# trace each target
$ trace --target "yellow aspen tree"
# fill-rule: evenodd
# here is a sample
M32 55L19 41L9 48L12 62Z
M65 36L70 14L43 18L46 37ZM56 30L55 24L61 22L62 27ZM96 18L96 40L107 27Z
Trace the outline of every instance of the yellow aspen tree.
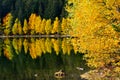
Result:
M37 18L36 14L34 14L32 13L29 18L29 22L28 22L30 33L33 34L35 33L35 25L36 21L35 23L36 19L36 16Z
M12 25L12 21L13 17L11 13L8 13L3 19L3 27L5 28L4 31L4 32L6 35L10 34Z
M45 34L45 30L46 20L44 18L41 23L41 29L40 30L41 34Z
M12 32L13 34L17 34L18 32L18 18L16 18L15 22L12 28Z
M55 34L53 33L58 33L59 31L59 21L58 17L56 17L54 23L53 21L53 26L52 33Z
M46 34L50 34L52 29L51 20L52 19L48 19L46 22L45 29Z
M23 33L22 28L21 22L19 20L18 23L18 34L21 35Z
M66 34L67 32L67 28L68 28L67 24L67 20L64 18L62 18L61 28L62 34Z
M35 30L36 34L40 34L41 32L40 33L41 29L40 31L41 27L41 22L42 20L40 16L37 16L35 22L36 22L35 25Z
M26 19L24 19L23 31L25 35L26 34L28 33L28 27L29 27Z

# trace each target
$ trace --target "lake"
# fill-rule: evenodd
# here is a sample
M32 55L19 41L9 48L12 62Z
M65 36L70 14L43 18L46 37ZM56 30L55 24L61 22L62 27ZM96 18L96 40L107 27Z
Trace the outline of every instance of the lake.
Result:
M0 39L0 76L1 80L41 80L85 80L80 78L80 75L84 73L89 70L89 69L86 64L86 63L83 59L83 54L77 52L76 49L76 47L73 43L72 45L72 41L76 41L76 38L68 39L70 38L2 38L4 39ZM61 71L65 74L64 75L63 77L56 77L55 74L56 73L60 71ZM83 69L81 70L78 69Z

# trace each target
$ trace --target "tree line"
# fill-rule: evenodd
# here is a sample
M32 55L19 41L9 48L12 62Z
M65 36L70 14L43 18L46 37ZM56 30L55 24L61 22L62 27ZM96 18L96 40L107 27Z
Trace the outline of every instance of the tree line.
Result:
M47 19L43 18L42 20L41 16L34 13L32 13L28 19L29 20L25 19L24 18L23 26L20 20L18 19L20 18L16 18L14 22L13 19L13 17L11 13L9 13L3 18L2 22L3 20L3 23L1 23L0 28L1 30L2 28L3 34L8 35L19 35L24 34L24 35L28 34L28 35L32 34L30 35L35 34L48 34L46 35L51 34L69 34L69 31L71 28L68 23L69 23L70 19L68 18L62 18L62 20L59 20L59 19L57 16L53 22L51 19Z

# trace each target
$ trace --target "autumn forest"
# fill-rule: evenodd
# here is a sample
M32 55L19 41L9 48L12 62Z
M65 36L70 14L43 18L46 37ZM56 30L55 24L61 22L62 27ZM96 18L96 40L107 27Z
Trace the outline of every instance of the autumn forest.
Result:
M1 44L3 44L0 49L6 57L7 59L12 60L14 56L13 53L14 52L18 55L22 51L22 47L26 55L28 52L32 59L35 59L46 53L48 53L52 54L52 50L53 48L56 54L57 55L61 53L65 55L76 54L74 55L79 54L83 55L83 60L87 61L86 62L86 65L91 69L78 77L83 78L84 78L88 80L120 80L120 0L1 0L0 3L0 36L10 36L19 35L17 36L24 35L58 35L60 36L65 35L70 37L59 38L53 37L55 38L26 38L28 37L21 38L15 38L11 37L14 39L5 38Z

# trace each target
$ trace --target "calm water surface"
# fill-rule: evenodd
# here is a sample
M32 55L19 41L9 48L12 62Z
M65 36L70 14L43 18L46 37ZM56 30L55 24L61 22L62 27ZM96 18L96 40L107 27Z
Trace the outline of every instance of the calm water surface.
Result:
M87 71L88 71L88 67L87 67L85 62L82 58L83 55L75 51L75 47L70 40L65 38L61 39L41 38L37 39L33 38L28 39L20 38L9 39L5 38L7 39L0 39L0 80L83 80L80 78L80 74L82 74ZM58 71L62 69L65 74L65 77L61 78L62 79L55 78L54 73ZM79 67L85 69L81 71L76 68Z

